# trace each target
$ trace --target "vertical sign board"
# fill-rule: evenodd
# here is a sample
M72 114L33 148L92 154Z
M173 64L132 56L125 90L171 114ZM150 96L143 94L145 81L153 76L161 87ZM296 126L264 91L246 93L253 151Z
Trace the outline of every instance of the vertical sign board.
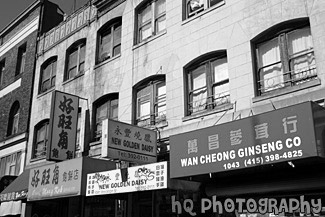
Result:
M157 160L157 139L156 132L152 130L147 129L125 123L112 120L108 120L108 124L107 149L107 157L127 161L136 162L144 164L156 162Z
M49 130L49 141L47 151L47 160L61 161L74 158L75 152L76 141L77 127L78 109L79 105L79 100L78 96L72 95L58 91L54 91L52 97L51 112Z
M39 167L30 169L27 200L30 201L37 200L50 199L71 196L76 196L81 194L82 169L83 163L83 158L77 158L71 160Z
M167 161L161 162L128 168L127 177L126 181L122 181L122 177L121 170L112 170L103 172L87 174L87 183L86 196L113 194L142 191L164 189L168 188L167 187Z
M321 107L314 103L308 102L299 104L230 122L198 130L177 135L171 136L170 141L170 148L171 178L183 177L187 176L219 172L281 162L311 157L323 156L323 140L320 133L325 131L323 125L321 130L315 127L315 122L320 122L325 118L323 108L318 108L318 118L314 118L315 106Z

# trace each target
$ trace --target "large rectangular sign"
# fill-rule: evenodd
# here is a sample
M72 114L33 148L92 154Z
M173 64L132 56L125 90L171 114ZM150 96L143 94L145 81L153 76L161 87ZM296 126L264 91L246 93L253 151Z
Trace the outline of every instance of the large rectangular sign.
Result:
M142 163L151 163L156 162L157 148L157 139L156 132L152 130L147 129L125 123L112 120L108 120L108 135L102 138L107 138L107 157L126 161Z
M76 96L61 92L57 91L54 91L52 97L51 112L50 121L49 138L49 142L47 148L47 159L49 160L60 161L74 158L75 152L76 141L77 127L78 109L79 105L79 98Z
M48 165L36 168L30 169L29 183L28 190L28 195L27 197L28 201L54 198L80 195L81 191L82 169L83 161L82 163L83 158L76 158L76 159Z
M167 162L160 162L156 163L133 167L127 168L126 174L122 174L120 169L102 172L89 174L87 176L87 183L86 196L113 194L140 191L163 189L167 188ZM125 181L122 181L122 175L126 176Z
M318 124L323 122L325 117L324 109L316 104L309 102L305 102L297 105L275 110L261 114L222 124L194 131L172 136L170 138L170 148L171 178L211 173L244 168L256 166L264 164L270 164L317 156L323 156L323 149L324 139L322 135L324 130L324 124Z

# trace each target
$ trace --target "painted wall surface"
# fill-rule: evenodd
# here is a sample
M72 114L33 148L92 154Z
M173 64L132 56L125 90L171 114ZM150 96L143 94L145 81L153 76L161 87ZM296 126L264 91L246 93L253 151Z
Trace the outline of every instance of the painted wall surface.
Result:
M133 101L132 88L138 83L149 77L162 74L166 76L167 103L166 107L167 125L159 129L161 138L167 138L172 135L203 128L231 121L237 118L246 117L279 108L310 100L316 101L324 99L324 65L325 13L325 2L313 0L277 0L271 1L249 0L226 0L224 4L219 7L213 7L187 20L182 19L183 10L182 1L166 1L166 30L159 34L139 44L134 45L135 19L135 8L143 2L136 0L127 0L94 21L44 53L37 60L33 95L32 116L30 126L30 132L34 136L34 126L50 116L51 90L46 93L38 94L38 87L40 76L40 66L50 57L57 56L58 60L55 89L82 97L88 100L80 100L82 125L85 120L85 110L89 109L93 114L93 102L107 94L119 92L119 120L128 123L132 123L132 118ZM277 24L299 18L309 18L317 67L317 77L320 82L310 87L279 95L266 97L257 97L255 93L254 69L251 44L251 40L264 31ZM227 53L230 91L230 100L233 106L228 110L214 111L197 116L186 117L185 113L184 90L184 66L204 54L225 49ZM99 64L95 64L97 32L103 25L117 17L122 17L121 55L105 61ZM67 48L79 39L86 39L86 55L84 75L68 81L63 81ZM33 136L28 141L30 151L33 141ZM30 163L30 152L26 161ZM82 130L81 139L86 134Z

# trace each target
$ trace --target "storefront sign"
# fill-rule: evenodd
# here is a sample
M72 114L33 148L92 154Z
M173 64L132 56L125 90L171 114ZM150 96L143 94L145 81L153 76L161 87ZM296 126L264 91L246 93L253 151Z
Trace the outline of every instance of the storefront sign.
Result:
M76 141L77 127L78 110L79 104L79 98L76 96L61 92L57 91L54 91L52 97L51 113L49 135L49 143L47 149L47 159L49 160L60 161L74 158Z
M110 120L108 120L108 124L107 128L108 136L104 135L103 138L107 138L107 157L114 159L143 163L149 163L156 162L157 147L156 144L156 132L151 130L128 124L121 122ZM103 150L106 149L104 145Z
M104 172L88 174L87 179L87 183L86 196L113 194L130 192L163 189L167 188L167 162L160 162L156 163L133 167L127 168L126 181L122 182L122 177L121 170L113 170Z
M17 200L25 199L27 195L27 190L19 190L21 191L12 192L8 193L0 194L0 202L8 201Z
M323 156L324 132L324 124L318 124L324 122L325 112L323 108L314 103L308 102L280 109L211 127L177 135L171 136L170 141L170 146L171 178L181 177L202 174L238 169L266 164L271 164L286 161L290 161L303 158Z
M73 196L80 195L81 190L82 170L82 158L78 158L71 160L49 165L31 169L29 179L28 194L27 198L29 201L36 200L54 198L68 196Z

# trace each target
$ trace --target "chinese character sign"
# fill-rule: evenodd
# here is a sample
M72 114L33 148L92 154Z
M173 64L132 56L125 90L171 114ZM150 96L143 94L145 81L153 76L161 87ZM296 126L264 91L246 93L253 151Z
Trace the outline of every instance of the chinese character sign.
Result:
M79 195L81 191L81 186L82 158L78 158L71 160L44 166L31 169L30 171L28 193L27 200L37 200L49 198L53 198L65 196L70 196Z
M171 178L203 174L244 168L293 160L312 157L324 156L322 145L323 138L322 134L325 130L323 126L313 124L324 120L325 116L325 110L316 104L309 102L299 104L230 122L182 134L171 136L170 141Z
M60 161L74 158L76 141L77 127L78 110L79 104L79 98L76 96L61 92L57 91L54 91L52 97L51 113L49 139L49 145L47 149L47 159L50 160ZM41 174L45 176L47 174Z
M143 163L149 163L156 162L157 147L156 142L156 133L155 131L128 124L121 122L110 120L108 120L108 139L107 143L108 149L107 154L109 158L117 159L134 162Z
M125 180L122 180L122 175L121 170L113 170L97 173L92 173L87 175L87 183L86 196L112 194L132 192L139 191L143 191L161 189L167 189L167 161L162 162L127 168L127 171Z

